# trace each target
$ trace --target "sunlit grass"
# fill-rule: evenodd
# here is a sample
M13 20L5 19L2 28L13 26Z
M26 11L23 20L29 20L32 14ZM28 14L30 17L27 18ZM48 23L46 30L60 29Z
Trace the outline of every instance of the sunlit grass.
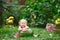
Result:
M23 36L25 37L21 37L15 38L11 36L16 33L18 30L18 26L13 27L15 26L9 27L10 26L5 26L1 28L0 29L0 39L3 40L59 40L60 38L60 34L58 33L59 34L52 32L54 33L46 31L46 29L42 28L30 28L33 30L34 34L39 34L41 36L35 37L33 35L31 36L26 36L28 37ZM52 34L52 38L50 35L48 34Z

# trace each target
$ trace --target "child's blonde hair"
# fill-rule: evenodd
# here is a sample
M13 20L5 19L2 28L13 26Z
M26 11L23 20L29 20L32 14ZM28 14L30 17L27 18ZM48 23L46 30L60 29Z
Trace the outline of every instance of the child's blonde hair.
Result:
M19 22L23 21L27 23L27 20L25 19L21 19Z

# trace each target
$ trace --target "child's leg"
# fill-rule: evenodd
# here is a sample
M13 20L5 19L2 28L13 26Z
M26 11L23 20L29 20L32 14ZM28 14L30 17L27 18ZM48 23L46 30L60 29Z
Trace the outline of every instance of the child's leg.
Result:
M28 29L28 30L24 32L22 31L21 30L20 35L21 37L28 36L33 36L33 31L30 29Z
M33 30L29 29L26 31L30 34L33 32L31 31Z
M33 36L33 31L30 29L29 28L26 32L26 35L29 36Z
M20 36L20 31L19 31L13 36L16 38Z

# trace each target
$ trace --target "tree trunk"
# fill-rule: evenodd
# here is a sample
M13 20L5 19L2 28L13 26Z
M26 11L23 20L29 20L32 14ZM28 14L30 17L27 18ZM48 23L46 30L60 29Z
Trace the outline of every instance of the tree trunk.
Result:
M17 3L20 5L24 5L26 1L27 0L21 0Z
M4 9L3 8L3 2L4 1L0 0L0 27L1 27L3 23L2 14Z
M7 0L8 3L11 3L13 1L11 0Z

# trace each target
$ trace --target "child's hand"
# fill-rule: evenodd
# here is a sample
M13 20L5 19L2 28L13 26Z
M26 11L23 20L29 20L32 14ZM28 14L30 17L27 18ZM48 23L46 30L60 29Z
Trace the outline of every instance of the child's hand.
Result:
M26 32L26 30L21 30L24 32Z
M25 32L28 30L26 29L21 30Z

